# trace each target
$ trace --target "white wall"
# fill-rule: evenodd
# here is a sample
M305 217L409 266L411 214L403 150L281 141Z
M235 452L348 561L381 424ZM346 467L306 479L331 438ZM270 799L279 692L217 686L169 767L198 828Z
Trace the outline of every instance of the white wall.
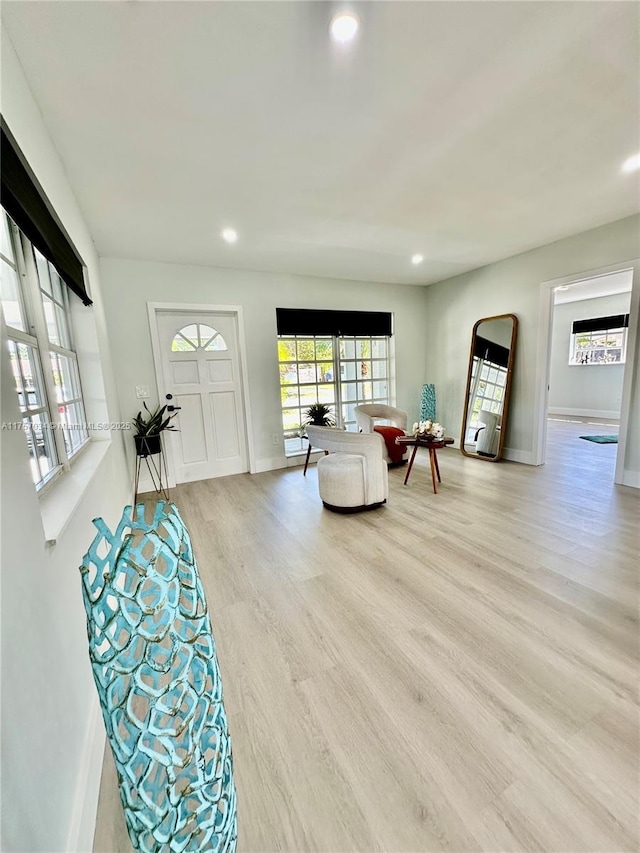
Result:
M426 358L424 371L428 381L435 382L438 401L438 417L451 435L458 436L461 424L471 332L474 323L480 318L505 313L515 313L519 319L519 335L516 347L514 384L506 443L508 458L526 462L533 462L534 408L540 293L541 282L584 271L592 270L637 257L640 251L640 216L633 216L556 242L431 286L427 288L427 320L425 330ZM631 415L629 449L637 430L636 415ZM638 349L634 354L627 354L638 362ZM635 395L632 410L638 401Z
M629 313L630 293L612 295L554 305L551 351L549 405L549 413L610 418L619 418L622 392L624 364L603 364L579 365L569 364L570 349L573 321Z
M110 525L116 522L128 497L130 480L125 463L122 435L113 434L106 455L55 546L46 546L38 498L31 480L26 440L22 431L1 432L1 495L2 543L1 552L2 784L1 793L3 851L58 851L91 848L101 763L91 763L97 695L90 670L78 564L95 533L90 519L102 515ZM120 420L111 367L96 252L74 197L9 40L2 31L2 114L71 238L86 263L94 308L84 310L79 348L88 419ZM2 345L1 414L3 422L21 420L4 340Z
M277 354L276 307L388 311L394 311L397 382L397 404L408 411L410 423L417 418L421 388L426 379L423 372L425 337L425 297L423 287L387 285L226 269L101 258L100 265L121 408L124 418L131 418L141 406L135 395L135 385L146 384L157 390L146 305L148 301L242 306L247 348L249 390L252 418L251 429L258 471L285 465L284 447L274 447L271 435L282 432Z

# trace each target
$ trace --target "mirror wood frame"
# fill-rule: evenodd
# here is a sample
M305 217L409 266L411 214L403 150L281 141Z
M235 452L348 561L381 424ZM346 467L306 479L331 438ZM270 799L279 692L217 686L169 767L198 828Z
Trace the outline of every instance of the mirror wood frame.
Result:
M497 462L502 458L506 433L512 384L514 363L518 326L518 317L514 314L510 313L481 318L475 323L472 333L467 377L460 444L460 450L466 456L488 462ZM507 369L499 442L496 455L492 457L468 452L465 448L465 438L467 425L475 342L478 329L482 323L506 319L512 320L512 328Z

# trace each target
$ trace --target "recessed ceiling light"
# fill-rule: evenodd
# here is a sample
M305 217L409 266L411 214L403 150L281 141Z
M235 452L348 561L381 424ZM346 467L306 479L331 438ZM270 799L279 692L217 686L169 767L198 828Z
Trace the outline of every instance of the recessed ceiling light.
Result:
M236 230L232 228L226 228L222 230L221 235L224 241L228 243L235 243L238 239L238 235Z
M353 40L359 28L359 21L356 15L352 13L339 13L332 18L330 28L331 35L334 40L340 42L347 42Z
M621 168L622 172L626 173L630 173L640 169L640 153L639 153L628 158L623 164Z
M422 263L424 259L423 255L419 254L414 254L411 259L411 262L413 265L417 265Z

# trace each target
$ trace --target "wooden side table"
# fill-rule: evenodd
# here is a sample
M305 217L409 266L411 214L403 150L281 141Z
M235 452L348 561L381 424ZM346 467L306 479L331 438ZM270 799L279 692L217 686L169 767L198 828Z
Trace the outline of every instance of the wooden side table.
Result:
M420 446L428 449L434 494L437 494L436 477L438 482L442 482L439 467L437 456L437 450L454 443L454 439L450 437L444 437L440 439L431 440L418 436L400 436L396 438L396 443L401 445L412 446L413 448L404 482L404 485L407 485L417 451Z

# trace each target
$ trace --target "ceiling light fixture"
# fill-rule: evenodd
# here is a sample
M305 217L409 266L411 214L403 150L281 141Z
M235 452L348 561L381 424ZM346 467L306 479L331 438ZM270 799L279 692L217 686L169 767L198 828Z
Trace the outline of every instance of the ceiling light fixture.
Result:
M232 228L226 228L222 230L221 235L223 240L228 243L236 243L238 239L238 235L236 230Z
M621 170L624 173L630 173L636 171L640 168L640 153L639 153L628 158L622 165Z
M356 15L352 13L339 13L333 17L330 26L331 37L336 41L343 43L348 42L353 40L359 28L359 21Z
M418 265L422 263L424 259L423 255L419 254L414 254L411 258L411 263L414 265Z

